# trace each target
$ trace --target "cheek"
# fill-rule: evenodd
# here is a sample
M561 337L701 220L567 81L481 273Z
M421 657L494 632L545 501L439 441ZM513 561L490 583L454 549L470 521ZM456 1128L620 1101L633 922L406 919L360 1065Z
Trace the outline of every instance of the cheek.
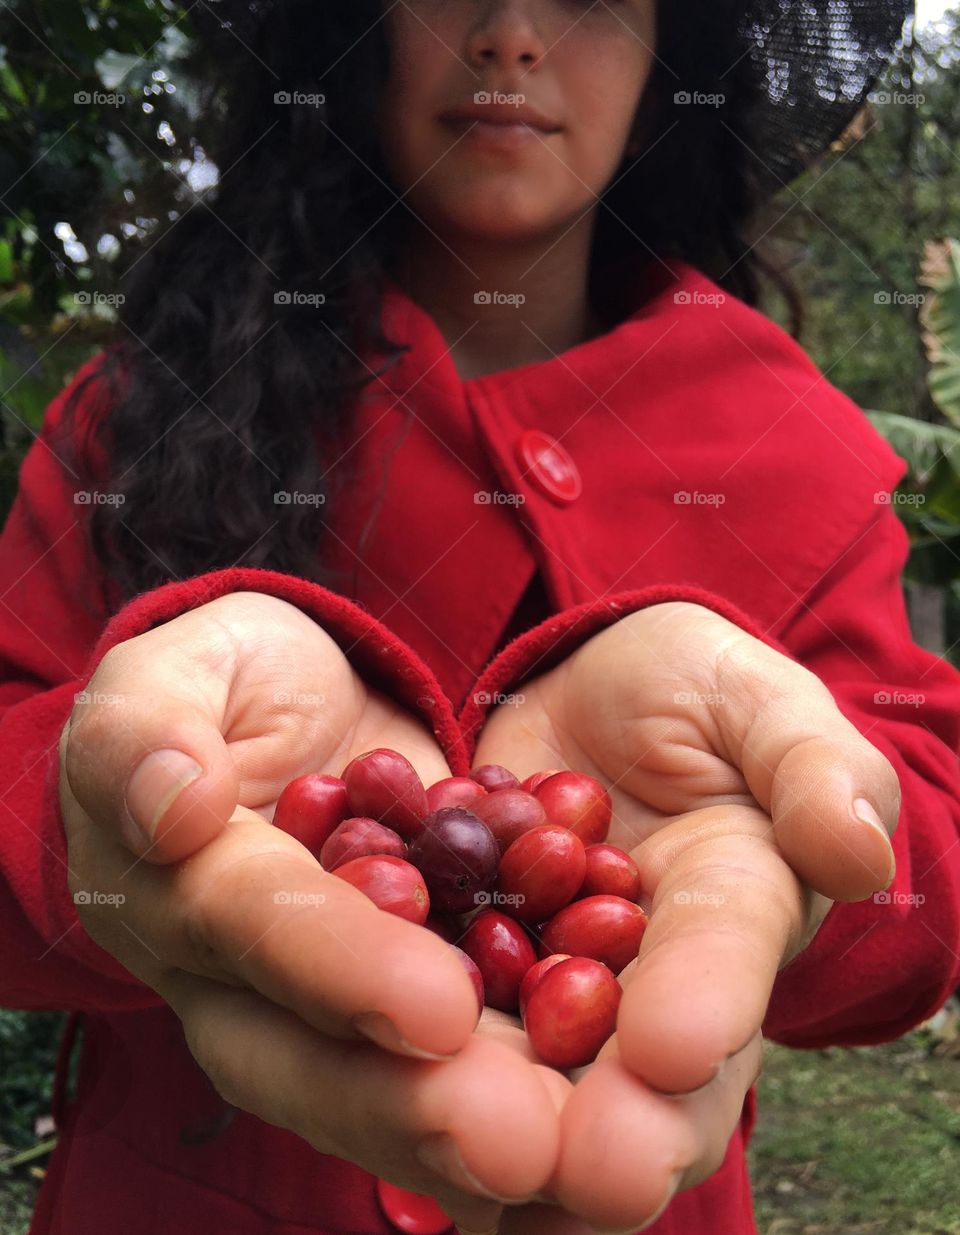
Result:
M448 94L452 58L438 41L436 20L426 26L411 15L403 3L393 8L385 20L390 48L390 72L381 92L379 129L381 146L386 165L406 188L424 169L430 146L436 142L433 116L438 102Z
M600 164L606 163L612 171L617 165L629 138L638 108L642 107L643 99L653 68L653 54L641 43L632 39L626 44L622 39L611 45L599 46L589 62L604 65L604 71L584 82L578 96L578 122L572 135L583 148L585 156Z

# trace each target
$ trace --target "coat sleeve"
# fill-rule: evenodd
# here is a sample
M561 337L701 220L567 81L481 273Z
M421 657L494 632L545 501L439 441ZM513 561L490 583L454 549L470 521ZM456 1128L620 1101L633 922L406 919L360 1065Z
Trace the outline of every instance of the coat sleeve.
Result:
M22 462L18 491L0 536L0 731L4 756L0 768L0 1005L32 1010L128 1010L160 1004L162 1000L95 943L81 928L67 884L67 855L59 802L58 743L78 692L84 689L109 648L224 594L241 590L267 593L297 605L328 631L368 683L402 703L432 729L455 772L468 768L452 708L432 673L414 652L360 606L316 584L280 572L251 568L221 570L166 584L136 597L111 614L98 604L99 570L88 549L80 516L90 503L75 501L76 481L51 447L51 432L63 408L66 390L47 408L43 428Z
M556 614L512 641L490 662L460 714L471 758L485 716L497 698L553 667L594 634L622 617L653 604L679 600L700 604L735 622L753 636L811 670L829 687L840 711L891 761L902 786L901 814L893 841L898 870L891 888L862 903L834 903L812 944L778 974L763 1027L766 1035L783 1044L801 1048L872 1044L893 1040L934 1014L960 982L960 674L947 662L917 647L912 640L900 579L909 549L907 532L889 504L878 504L875 515L775 639L729 600L696 588L656 586L617 594Z

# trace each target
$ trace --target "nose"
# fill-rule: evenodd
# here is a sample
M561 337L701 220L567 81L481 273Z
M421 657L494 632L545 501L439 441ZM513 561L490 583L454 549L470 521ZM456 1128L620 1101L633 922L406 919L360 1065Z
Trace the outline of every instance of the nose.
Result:
M544 41L531 17L529 0L491 0L482 4L480 13L468 37L466 50L468 61L472 66L483 67L499 61L504 66L520 65L528 72L541 60L546 50Z

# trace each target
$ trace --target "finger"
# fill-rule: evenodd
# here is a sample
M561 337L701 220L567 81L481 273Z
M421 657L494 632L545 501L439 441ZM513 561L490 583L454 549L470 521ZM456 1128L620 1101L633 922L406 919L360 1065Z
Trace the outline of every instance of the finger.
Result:
M840 712L829 689L814 674L753 638L732 641L717 661L720 700L717 721L732 760L741 768L756 800L773 819L778 844L801 880L831 900L859 901L890 885L895 869L891 838L897 825L902 795L897 774L889 760Z
M101 911L113 955L151 986L164 967L174 967L224 982L251 987L325 1033L350 1039L362 1033L387 1049L444 1058L463 1047L477 1023L476 992L464 968L448 945L433 933L379 909L358 890L322 868L301 844L241 806L225 831L188 862L174 868L132 862L118 846L101 845L94 858L101 890L121 893L119 905L105 904ZM97 939L96 917L86 929ZM119 932L114 924L118 917L125 926Z
M617 1044L623 1064L654 1088L670 1093L690 1091L709 1082L722 1061L749 1042L762 1024L779 967L794 954L807 931L809 907L806 892L769 838L769 819L757 809L731 806L704 808L665 828L632 851L654 903L633 972L621 974L624 991L618 1015Z
M175 862L194 853L223 829L239 799L239 777L220 730L219 715L225 703L229 675L203 674L196 665L192 674L173 667L161 656L144 657L136 638L113 648L104 657L87 690L77 695L77 706L61 738L61 770L76 801L93 822L136 854L154 863Z
M317 1033L289 1011L275 1007L256 993L222 986L209 980L173 973L166 978L161 992L182 1020L189 1048L224 1100L303 1137L321 1152L343 1157L400 1186L434 1194L446 1205L521 1200L543 1185L554 1170L559 1149L559 1126L553 1104L535 1071L505 1045L473 1037L454 1059L439 1063L400 1058L370 1044L339 1042ZM492 1209L480 1207L486 1221Z
M531 1064L548 1092L556 1112L559 1116L573 1088L572 1076L541 1063L519 1018L503 1012L485 1007L475 1031L476 1035L486 1037L503 1043ZM556 1199L549 1183L535 1193L534 1201L543 1203L543 1209L548 1210ZM501 1219L500 1232L515 1229L508 1219L509 1209ZM523 1206L524 1213L534 1210L537 1206L530 1204ZM531 1217L531 1225L522 1229L538 1230ZM544 1227L542 1232L546 1235L549 1228ZM543 1216L545 1222L548 1216L546 1212Z
M556 1191L562 1206L601 1230L632 1232L660 1217L678 1188L689 1188L709 1177L722 1165L730 1139L740 1119L744 1097L762 1069L762 1040L759 1032L707 1088L675 1100L653 1092L614 1057L603 1060L576 1086L563 1112L561 1152L556 1177ZM598 1111L602 1113L603 1137L597 1135Z

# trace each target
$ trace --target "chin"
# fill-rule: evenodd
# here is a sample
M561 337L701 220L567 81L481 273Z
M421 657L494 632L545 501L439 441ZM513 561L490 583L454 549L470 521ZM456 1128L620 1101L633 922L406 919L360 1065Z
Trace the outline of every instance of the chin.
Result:
M495 196L478 193L472 194L461 190L452 200L433 203L431 224L436 228L469 236L504 242L524 240L554 229L558 213L550 211L542 195L533 190L505 198L501 192Z

